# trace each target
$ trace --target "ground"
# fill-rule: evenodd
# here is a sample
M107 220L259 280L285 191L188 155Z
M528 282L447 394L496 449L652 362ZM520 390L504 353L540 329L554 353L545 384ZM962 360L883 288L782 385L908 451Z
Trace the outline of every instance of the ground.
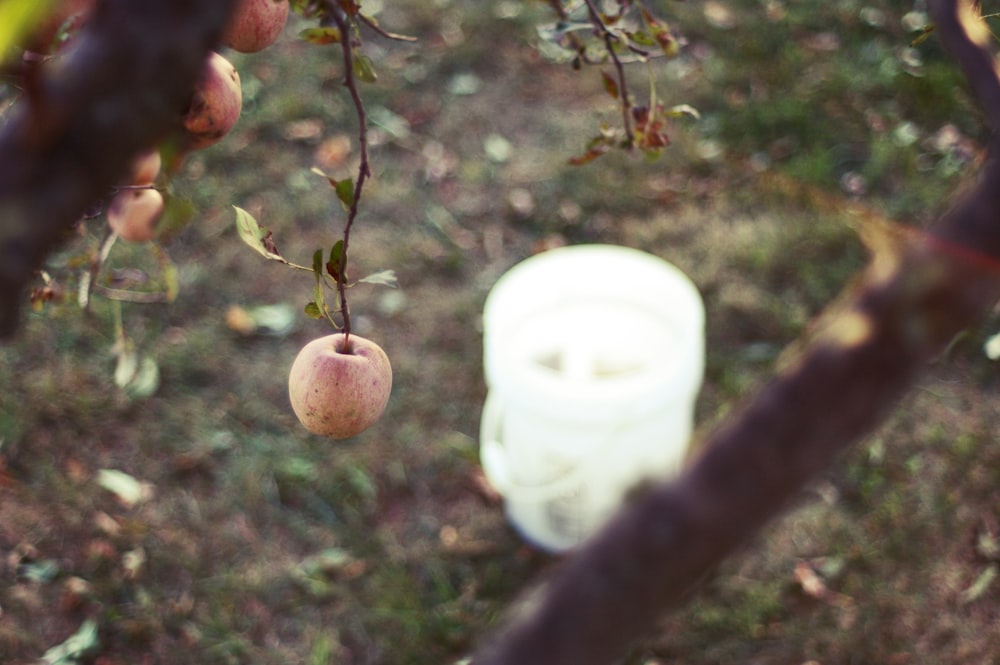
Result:
M351 245L355 275L395 269L401 288L360 285L351 290L355 330L381 344L394 362L394 392L382 421L346 443L317 439L299 427L288 405L285 376L298 347L329 328L300 314L312 293L311 276L266 261L239 242L230 205L245 207L270 229L283 255L304 264L340 236L341 207L313 166L342 179L356 166L355 124L335 53L297 41L293 24L280 44L259 55L235 56L247 102L236 134L188 160L170 182L174 199L188 201L195 215L164 247L178 270L179 296L172 305L113 305L98 297L89 316L68 305L30 314L18 338L0 352L0 661L31 664L84 626L97 626L85 663L355 663L452 663L466 654L522 592L560 561L520 541L479 469L478 426L485 392L479 317L490 286L514 263L547 247L595 241L638 247L668 259L690 275L703 295L707 314L707 372L697 406L699 439L767 379L774 360L866 262L857 228L872 216L925 227L974 173L985 134L950 64L932 39L911 47L923 18L898 4L712 2L655 4L688 38L682 58L653 64L658 96L667 104L691 104L702 116L670 127L673 144L659 161L612 153L584 167L566 166L604 122L618 121L596 70L549 62L536 49L535 26L550 19L545 3L385 2L379 23L421 39L414 45L365 40L380 80L363 88L374 129L374 172ZM627 663L984 663L998 658L1000 535L998 369L981 351L999 316L958 338L876 432L841 458L791 509L719 569L694 600L633 649ZM115 321L160 371L156 393L121 390L114 382ZM251 314L261 305L285 306L293 328L246 335L233 327L233 305ZM154 249L115 247L113 267L159 269ZM632 67L635 94L646 95L646 69ZM69 250L53 259L53 275L72 265Z

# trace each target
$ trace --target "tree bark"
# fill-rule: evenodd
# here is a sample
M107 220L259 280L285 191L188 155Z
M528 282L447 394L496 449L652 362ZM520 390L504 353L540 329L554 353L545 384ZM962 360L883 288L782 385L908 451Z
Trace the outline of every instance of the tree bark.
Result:
M16 329L28 284L47 256L55 250L77 220L111 190L136 155L162 141L178 130L195 84L209 50L216 45L234 0L104 0L67 54L56 59L26 81L25 90L0 131L0 337L10 336Z
M939 354L956 334L986 314L1000 296L1000 165L995 144L978 185L928 232L881 230L868 271L820 321L798 357L729 421L709 436L703 450L677 481L658 487L622 511L604 530L567 560L520 615L513 616L472 660L473 665L605 665L613 662L667 610L679 604L714 567L787 506L791 498L841 451L873 429L929 361ZM1000 81L986 40L978 38L968 4L940 0L932 5L938 32L970 82L993 127L1000 127Z

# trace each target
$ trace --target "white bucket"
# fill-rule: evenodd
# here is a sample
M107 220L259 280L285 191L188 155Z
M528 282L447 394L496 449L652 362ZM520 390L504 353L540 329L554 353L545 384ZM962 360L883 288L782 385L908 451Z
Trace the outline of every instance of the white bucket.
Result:
M623 502L628 491L642 480L666 478L677 472L685 457L693 425L694 402L702 381L704 362L704 313L701 298L693 283L673 265L642 251L609 245L580 245L552 250L522 261L499 279L486 300L483 322L485 375L488 391L481 422L481 459L487 479L503 495L507 518L524 537L547 550L560 551L575 547L597 530Z

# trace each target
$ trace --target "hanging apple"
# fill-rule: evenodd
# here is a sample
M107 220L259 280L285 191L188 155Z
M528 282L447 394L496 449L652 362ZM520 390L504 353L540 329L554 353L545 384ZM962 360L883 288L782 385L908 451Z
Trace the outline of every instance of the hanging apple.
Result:
M154 148L140 154L133 161L124 184L135 186L142 186L151 185L155 180L159 174L162 166L162 158L158 149Z
M242 92L239 74L233 65L226 59L214 51L209 56L202 75L193 94L191 103L184 117L184 127L187 133L186 147L190 149L201 149L217 143L230 132L235 125L240 115L242 103Z
M109 226L121 239L132 242L145 242L153 239L156 235L156 225L164 210L165 205L163 196L158 190L149 188L125 189L116 194L109 205L106 217Z
M289 377L289 396L293 410L302 424L312 433L336 439L348 438L360 433L375 423L384 411L391 391L392 373L390 362L382 348L370 340L351 334L347 340L349 347L345 349L345 334L337 333L311 341L302 348L292 365Z
M232 16L223 34L222 43L236 51L243 53L254 53L260 51L274 43L280 35L286 23L290 7L288 0L239 0Z

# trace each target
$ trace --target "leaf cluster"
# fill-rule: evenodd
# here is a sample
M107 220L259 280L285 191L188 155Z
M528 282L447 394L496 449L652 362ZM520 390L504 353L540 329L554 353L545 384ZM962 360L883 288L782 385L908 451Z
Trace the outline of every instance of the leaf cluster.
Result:
M549 2L560 19L553 23L540 26L538 30L541 39L562 51L560 59L570 61L576 70L587 64L607 64L615 55L624 62L646 61L655 57L676 57L685 41L680 33L669 23L659 18L640 2L617 0L617 10L610 12L599 10L591 0L584 2ZM557 52L549 48L547 52L551 55Z
M291 262L280 253L274 241L272 232L260 225L253 215L241 208L234 206L237 230L243 242L265 258L314 275L315 283L312 298L304 308L304 313L314 319L327 318L336 328L340 328L332 317L337 312L327 304L325 292L327 288L336 291L339 286L350 288L359 283L375 284L395 288L399 286L395 271L383 270L368 275L352 283L345 269L346 263L345 242L339 238L328 251L316 249L313 254L311 265L307 266ZM331 184L337 192L342 203L346 206L353 200L350 193L354 190L343 183L352 181L336 181L330 177Z
M632 97L625 72L625 65L635 63L650 64L653 59L678 56L686 40L671 24L660 18L640 1L616 0L611 11L599 7L593 0L580 2L553 0L549 3L559 18L557 22L539 27L543 52L557 60L570 62L575 70L585 65L613 66L613 72L601 70L603 89L621 105L622 122L618 129L603 122L598 133L587 141L584 152L567 160L570 165L584 165L614 149L639 149L649 159L656 159L669 144L668 119L689 115L697 118L697 112L690 105L679 105L668 109L657 100L657 93L650 75L647 101L640 103Z

